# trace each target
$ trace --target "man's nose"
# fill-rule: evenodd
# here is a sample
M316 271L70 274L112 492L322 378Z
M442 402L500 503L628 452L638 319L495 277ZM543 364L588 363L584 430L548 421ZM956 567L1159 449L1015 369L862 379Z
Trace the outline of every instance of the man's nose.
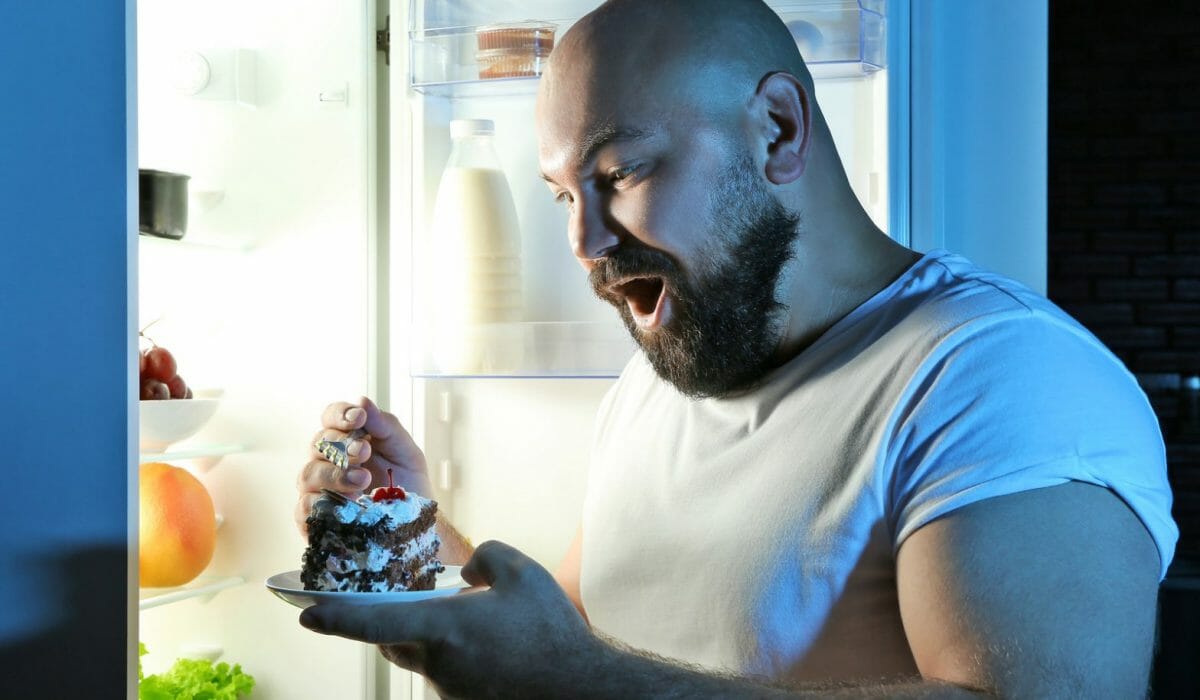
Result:
M605 215L602 204L594 198L580 196L576 201L568 225L568 234L573 253L585 267L591 262L604 258L619 246L620 239Z

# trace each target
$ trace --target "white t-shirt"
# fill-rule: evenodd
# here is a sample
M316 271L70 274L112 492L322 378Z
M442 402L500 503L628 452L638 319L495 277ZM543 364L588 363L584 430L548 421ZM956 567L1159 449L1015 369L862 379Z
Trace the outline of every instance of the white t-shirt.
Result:
M1135 380L1100 342L1052 303L1012 280L980 270L960 256L936 250L840 321L748 395L722 399L690 400L662 381L639 353L628 365L600 408L583 519L581 595L593 626L639 649L713 668L786 680L873 678L917 674L899 616L894 556L907 536L931 520L978 500L1077 480L1109 487L1130 506L1154 538L1164 575L1179 534L1171 516L1164 448L1155 415Z

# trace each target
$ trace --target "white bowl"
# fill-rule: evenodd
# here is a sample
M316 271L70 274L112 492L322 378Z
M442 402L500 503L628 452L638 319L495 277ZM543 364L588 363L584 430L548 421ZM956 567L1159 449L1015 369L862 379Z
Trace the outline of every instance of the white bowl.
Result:
M162 452L172 444L193 436L212 418L220 402L214 398L194 398L190 399L156 400L139 400L139 443L142 452Z

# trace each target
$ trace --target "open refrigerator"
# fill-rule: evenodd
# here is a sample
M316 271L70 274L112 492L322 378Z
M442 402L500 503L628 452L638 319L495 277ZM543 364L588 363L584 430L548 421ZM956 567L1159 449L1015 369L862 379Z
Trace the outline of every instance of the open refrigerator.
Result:
M151 651L143 661L147 674L163 670L179 656L240 663L258 681L252 698L410 698L427 694L421 680L389 666L370 646L309 633L296 623L298 611L273 597L262 584L269 575L298 568L304 542L293 527L294 483L326 403L368 395L399 416L427 453L436 498L458 528L475 541L504 539L553 569L579 524L594 411L634 349L612 308L594 298L566 242L566 217L538 176L533 116L537 77L480 77L478 29L530 19L553 25L558 38L597 0L376 0L285 2L139 0L137 9L139 166L190 175L189 231L181 241L139 237L139 324L155 342L172 350L189 385L220 399L217 412L193 437L143 452L139 460L182 464L199 477L213 497L220 523L214 559L200 578L180 588L140 590L139 637ZM429 346L428 296L417 281L428 277L436 194L450 151L450 121L483 118L494 122L496 150L518 214L522 316L496 329L495 342L509 344L503 360L469 370L441 366ZM787 23L813 69L820 101L857 194L879 227L907 242L893 202L904 189L907 145L890 114L906 114L889 71L889 42L906 42L904 22L890 22L885 0L777 0L770 3Z

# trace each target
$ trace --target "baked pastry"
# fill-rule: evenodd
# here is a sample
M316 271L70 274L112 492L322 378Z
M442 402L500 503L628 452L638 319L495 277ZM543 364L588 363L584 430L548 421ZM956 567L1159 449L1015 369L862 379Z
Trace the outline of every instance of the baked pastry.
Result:
M364 495L352 500L329 490L316 502L306 521L309 541L302 559L301 579L305 590L352 592L386 592L433 589L437 574L446 570L437 557L441 542L435 531L437 502L398 487L378 487L370 496Z

